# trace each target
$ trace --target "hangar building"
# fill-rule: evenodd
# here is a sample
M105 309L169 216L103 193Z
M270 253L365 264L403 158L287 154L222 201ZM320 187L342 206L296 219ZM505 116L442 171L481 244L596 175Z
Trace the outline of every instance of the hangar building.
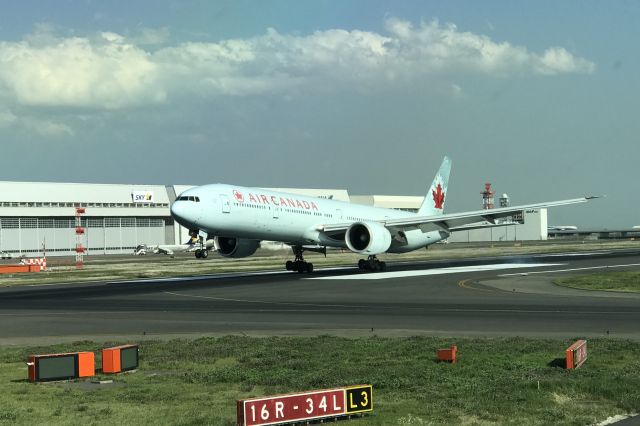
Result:
M174 240L174 224L169 212L170 203L175 199L173 187L154 185L126 185L58 183L0 182L0 252L23 255L38 255L46 251L46 255L75 255L76 236L75 231L75 207L86 207L86 212L81 220L86 230L84 244L88 255L101 254L130 253L141 242L160 244Z

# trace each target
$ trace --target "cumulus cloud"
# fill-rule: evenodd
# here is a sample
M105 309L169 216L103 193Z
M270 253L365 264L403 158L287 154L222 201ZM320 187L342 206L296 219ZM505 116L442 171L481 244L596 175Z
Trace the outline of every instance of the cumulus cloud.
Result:
M496 41L484 35L461 31L453 24L443 25L436 21L417 24L393 18L386 20L385 34L356 30L332 29L301 36L282 34L271 28L258 37L206 43L193 41L167 46L168 30L146 30L139 36L130 38L111 32L104 32L95 37L40 37L28 36L22 42L0 42L0 93L22 105L64 106L112 109L165 102L168 98L180 96L242 96L265 93L281 93L291 90L372 90L406 84L435 75L453 72L505 77L524 74L551 75L565 73L592 73L596 67L592 62L571 53L562 47L551 46L540 55L523 47ZM162 44L166 47L146 51L146 46Z
M114 108L164 99L164 91L156 82L158 69L148 53L133 45L126 43L122 36L112 33L102 33L100 38L92 39L76 37L47 39L37 38L41 43L28 40L13 43L5 42L0 43L0 86L20 104L28 105Z
M540 59L540 64L537 70L541 73L546 74L568 73L581 72L592 73L595 69L595 64L583 58L576 58L564 48L554 47L546 50Z

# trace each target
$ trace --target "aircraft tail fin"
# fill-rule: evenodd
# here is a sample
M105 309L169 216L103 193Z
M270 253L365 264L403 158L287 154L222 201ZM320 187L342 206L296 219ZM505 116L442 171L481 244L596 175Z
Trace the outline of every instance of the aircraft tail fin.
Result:
M444 210L445 197L447 193L448 184L451 167L451 160L445 156L428 192L418 212L418 215L425 216L429 216L442 215Z

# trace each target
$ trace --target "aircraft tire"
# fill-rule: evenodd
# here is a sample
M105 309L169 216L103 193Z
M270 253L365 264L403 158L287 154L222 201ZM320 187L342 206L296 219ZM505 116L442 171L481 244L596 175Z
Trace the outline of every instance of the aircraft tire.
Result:
M386 262L382 261L379 264L379 270L383 272L386 271Z
M312 273L314 268L312 263L307 263L306 266L306 272L308 273Z
M303 273L305 272L307 268L306 267L305 262L298 262L297 267L297 272L299 273Z
M195 257L199 259L202 255L202 251L200 249L196 249L198 250L195 250Z
M208 249L207 251L206 249L201 251L201 257L202 259L206 259L208 256Z
M294 270L294 265L292 261L286 261L285 266L285 267L287 271L291 271Z
M365 270L367 265L365 260L364 259L360 259L358 262L358 265L359 269L364 270Z

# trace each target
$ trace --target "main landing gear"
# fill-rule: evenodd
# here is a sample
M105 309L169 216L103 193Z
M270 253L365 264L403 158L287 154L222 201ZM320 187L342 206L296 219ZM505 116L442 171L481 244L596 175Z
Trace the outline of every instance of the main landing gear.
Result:
M370 255L367 260L363 259L359 259L358 265L359 269L374 272L384 272L386 269L386 262L378 260L375 255Z
M206 259L208 256L208 251L205 247L205 249L196 249L195 252L195 257L199 259Z
M313 264L309 262L304 261L303 255L303 251L302 247L298 246L294 246L292 249L294 253L295 257L295 261L287 261L285 265L287 271L296 271L299 273L303 273L305 272L309 273L313 272Z

